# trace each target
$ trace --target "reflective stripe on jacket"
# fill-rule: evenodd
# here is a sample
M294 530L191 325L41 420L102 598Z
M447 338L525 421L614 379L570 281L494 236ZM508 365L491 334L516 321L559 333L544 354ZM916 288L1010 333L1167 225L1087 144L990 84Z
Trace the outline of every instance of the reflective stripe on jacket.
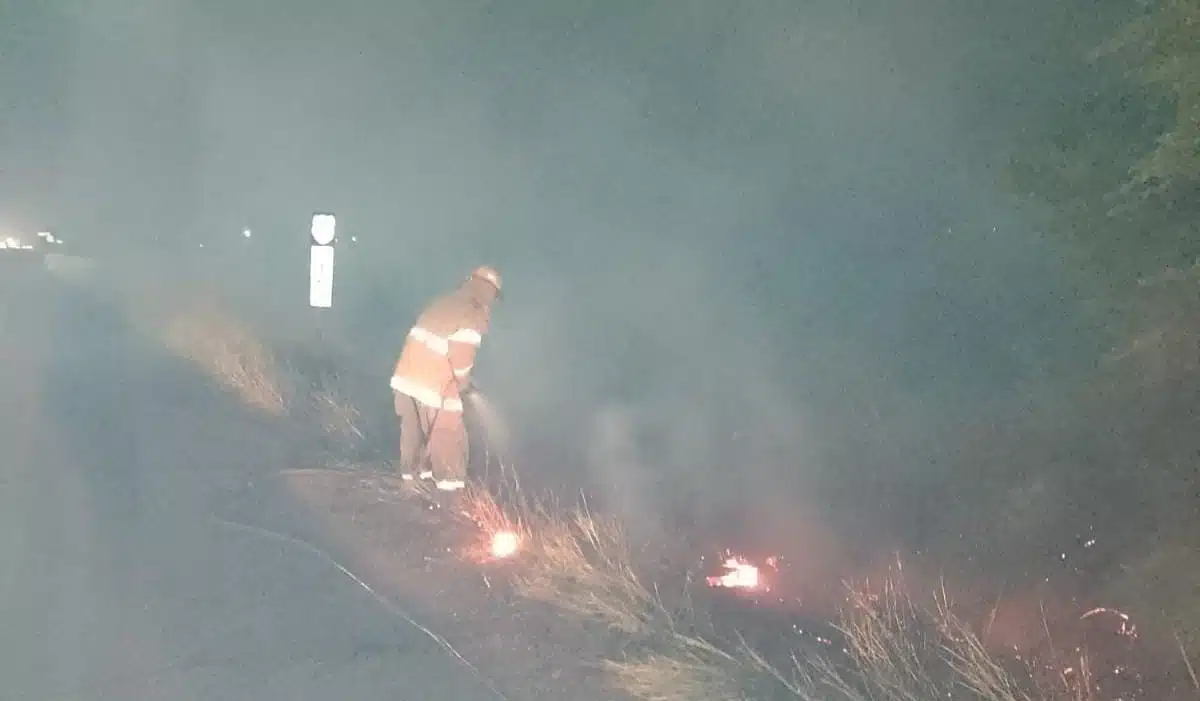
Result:
M437 299L426 308L408 334L390 383L392 388L427 406L453 412L462 412L460 388L467 385L478 347L487 328L488 310L469 296L456 292Z

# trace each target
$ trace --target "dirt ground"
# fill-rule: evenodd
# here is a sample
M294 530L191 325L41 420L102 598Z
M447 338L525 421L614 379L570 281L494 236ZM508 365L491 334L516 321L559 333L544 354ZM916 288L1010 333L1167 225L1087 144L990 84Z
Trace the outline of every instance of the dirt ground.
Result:
M425 610L401 612L421 623L422 619L452 622L429 632L440 637L508 697L527 699L624 699L608 686L597 664L607 652L604 631L588 630L545 607L513 595L506 561L480 564L463 558L479 537L467 523L445 512L446 507L433 507L394 477L367 470L304 469L284 472L281 476L289 492L323 522L333 545L345 559L341 564L390 601L416 602Z

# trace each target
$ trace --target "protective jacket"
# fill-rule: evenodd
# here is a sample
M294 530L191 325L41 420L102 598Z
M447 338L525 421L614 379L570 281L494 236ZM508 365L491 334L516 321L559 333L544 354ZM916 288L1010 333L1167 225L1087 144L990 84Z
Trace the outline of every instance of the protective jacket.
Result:
M454 292L435 299L421 314L408 334L390 382L392 389L410 397L425 406L447 412L462 413L461 391L468 387L477 351L488 328L491 307L471 290L468 283Z

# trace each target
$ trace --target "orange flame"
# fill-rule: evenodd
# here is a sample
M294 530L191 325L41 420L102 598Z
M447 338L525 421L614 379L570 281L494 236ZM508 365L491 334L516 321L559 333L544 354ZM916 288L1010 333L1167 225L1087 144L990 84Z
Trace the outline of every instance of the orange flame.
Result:
M515 532L508 530L502 530L495 532L492 536L490 550L493 557L499 559L507 558L515 554L519 550L521 545L519 536Z
M739 557L734 556L727 558L722 565L727 570L725 574L707 577L707 583L712 587L748 589L755 589L759 587L761 581L758 567Z

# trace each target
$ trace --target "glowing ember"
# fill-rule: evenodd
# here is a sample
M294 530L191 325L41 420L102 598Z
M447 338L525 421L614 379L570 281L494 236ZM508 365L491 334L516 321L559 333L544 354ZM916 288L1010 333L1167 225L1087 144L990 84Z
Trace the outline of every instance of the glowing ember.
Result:
M520 545L520 541L518 536L514 531L497 531L492 537L491 546L491 553L494 558L506 558L516 553Z
M758 567L738 557L729 557L722 565L728 571L722 575L707 577L708 586L727 588L756 589L760 584L759 571Z

